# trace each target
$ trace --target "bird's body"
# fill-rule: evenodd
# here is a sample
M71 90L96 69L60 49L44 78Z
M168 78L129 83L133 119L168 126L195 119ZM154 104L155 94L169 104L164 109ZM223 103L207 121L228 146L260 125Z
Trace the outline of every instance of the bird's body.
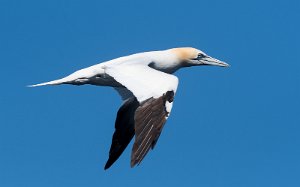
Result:
M109 86L115 88L121 96L124 102L118 112L115 124L116 129L113 138L109 156L105 169L109 168L118 158L122 153L130 142L134 135L136 136L131 158L131 167L140 163L150 149L154 147L160 135L162 129L170 113L178 84L178 78L171 74L183 67L202 65L210 65L227 66L229 65L211 57L199 50L192 48L175 48L161 51L155 51L140 53L118 58L98 64L79 70L64 78L36 85L32 85L32 87L38 86L67 84L78 85L89 84L99 86Z

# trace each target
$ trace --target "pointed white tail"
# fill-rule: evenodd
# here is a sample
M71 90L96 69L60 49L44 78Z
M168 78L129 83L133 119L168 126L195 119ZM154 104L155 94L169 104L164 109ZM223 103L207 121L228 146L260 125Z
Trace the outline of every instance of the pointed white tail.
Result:
M53 80L55 81L51 81L37 84L33 85L28 85L28 87L35 87L49 85L58 85L64 83L62 81L58 80Z
M33 85L28 85L28 87L35 87L49 85L58 85L69 82L71 80L67 77L60 79L47 82L37 84Z
M92 77L98 74L103 74L104 72L104 71L99 65L98 69L94 69L98 67L96 66L90 66L92 67L85 68L77 71L61 79L59 79L51 81L38 84L32 85L27 86L30 87L35 87L49 85L58 85L66 83L76 83L76 80L80 80L80 79L84 80ZM80 81L79 82L80 84Z

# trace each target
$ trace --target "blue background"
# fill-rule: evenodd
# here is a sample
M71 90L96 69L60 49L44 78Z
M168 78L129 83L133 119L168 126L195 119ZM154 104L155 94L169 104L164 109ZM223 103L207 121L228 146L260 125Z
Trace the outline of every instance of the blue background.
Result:
M300 64L299 60L300 46L300 1L259 0L245 1L197 0L173 1L68 1L64 0L40 1L29 1L0 0L0 60L1 64L0 121L0 187L105 186L206 186L213 187L300 186L300 120L299 115L300 97ZM192 46L200 49L212 56L232 64L230 68L208 67L199 67L183 69L175 74L181 79L173 110L155 149L149 153L140 166L131 169L129 165L132 143L111 169L104 171L103 167L107 159L114 126L115 115L122 101L112 88L89 86L66 86L31 88L24 86L60 78L74 71L103 61L138 52L165 49L180 46Z

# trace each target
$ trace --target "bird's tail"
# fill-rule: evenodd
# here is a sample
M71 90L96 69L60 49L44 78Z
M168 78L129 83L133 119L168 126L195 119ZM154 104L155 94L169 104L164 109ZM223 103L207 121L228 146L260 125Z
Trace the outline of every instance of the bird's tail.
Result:
M66 76L65 78L60 79L47 82L36 84L32 85L28 85L28 87L36 87L50 85L58 85L63 84L69 82L69 79L68 81Z
M103 74L104 72L103 68L102 68L99 66L90 66L92 67L85 68L77 71L63 78L51 81L38 84L30 85L27 87L35 87L49 85L53 85L68 84L72 84L79 85L84 84L85 81L90 78L93 77L98 74Z

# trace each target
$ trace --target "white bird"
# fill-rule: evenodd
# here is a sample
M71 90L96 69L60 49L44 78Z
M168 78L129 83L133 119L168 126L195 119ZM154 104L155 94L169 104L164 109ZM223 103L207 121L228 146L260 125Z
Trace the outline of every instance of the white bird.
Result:
M150 149L153 149L161 133L163 127L170 114L178 84L178 78L171 74L179 69L185 67L205 65L213 65L225 67L229 66L228 64L209 56L200 50L189 47L184 48L176 48L159 51L144 52L118 58L88 67L77 71L64 78L30 86L33 87L48 85L56 85L67 84L78 85L89 84L99 86L109 86L115 88L123 99L123 103L118 111L115 123L115 131L112 138L112 142L109 154L109 158L105 165L104 169L108 169L120 156L135 135L135 141L132 149L131 160L131 168L137 164L139 165Z

